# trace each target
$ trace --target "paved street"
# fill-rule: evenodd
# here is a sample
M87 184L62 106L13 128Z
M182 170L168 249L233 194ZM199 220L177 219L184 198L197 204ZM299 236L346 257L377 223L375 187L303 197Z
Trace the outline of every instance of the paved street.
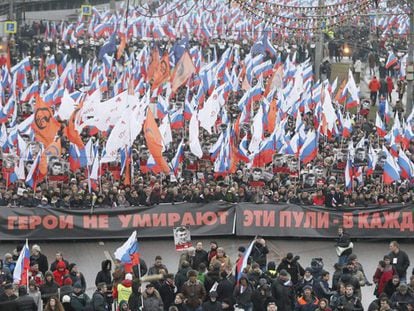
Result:
M40 243L43 251L50 259L54 258L54 255L57 250L61 250L64 254L66 259L77 264L86 277L88 288L88 293L92 293L94 289L94 282L96 274L99 270L101 261L112 255L115 249L122 244L123 241L100 242L78 242L44 243ZM285 254L290 251L301 257L300 262L304 268L308 266L312 258L317 257L324 257L325 268L329 271L333 273L333 265L337 259L334 246L334 241L325 241L321 240L315 241L280 240L274 239L272 240L267 240L271 253L268 260L274 260L278 263ZM161 255L165 263L172 273L177 271L179 254L175 250L172 239L160 239L158 240L145 240L140 242L141 254L149 266L151 265L156 255ZM363 266L368 277L371 281L376 268L378 261L384 254L388 252L388 241L372 241L368 242L355 242L355 252ZM243 245L246 246L251 241L248 239L228 239L217 239L219 246L223 246L234 263L236 256L238 247ZM373 287L363 287L363 304L366 309L373 298ZM413 258L414 252L414 244L410 243L402 243L401 248L406 251L411 258ZM2 243L0 246L0 254L10 251L14 248L15 244L9 243ZM208 245L210 239L200 239L204 243L205 249ZM409 270L411 274L412 265Z

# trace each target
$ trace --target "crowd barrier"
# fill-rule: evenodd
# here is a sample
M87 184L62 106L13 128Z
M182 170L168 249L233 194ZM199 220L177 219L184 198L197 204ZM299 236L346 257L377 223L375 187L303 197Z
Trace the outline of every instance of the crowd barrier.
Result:
M231 204L217 202L205 204L182 203L178 204L163 204L150 207L138 207L86 210L27 208L23 207L15 208L0 207L0 240L55 240L128 238L132 230L137 230L138 237L144 238L165 237L173 237L173 227L182 226L189 226L192 236L252 236L261 235L267 237L294 237L333 238L337 236L337 229L340 225L355 238L412 238L414 229L413 221L414 205L393 205L335 209L320 207L289 204L253 204L249 203Z

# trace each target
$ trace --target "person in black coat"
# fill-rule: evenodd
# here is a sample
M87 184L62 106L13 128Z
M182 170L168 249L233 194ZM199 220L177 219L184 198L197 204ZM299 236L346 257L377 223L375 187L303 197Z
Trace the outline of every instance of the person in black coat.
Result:
M132 292L130 296L128 301L128 305L131 311L137 311L141 310L142 302L140 290L140 285L141 287L140 281L137 279L135 279L132 283Z
M216 290L218 295L218 296L217 300L222 301L225 299L230 299L232 302L233 297L233 293L234 283L229 276L226 271L222 271L220 274L220 279Z
M41 253L41 249L39 245L36 244L32 246L32 254L30 257L30 262L37 262L39 266L39 271L41 271L44 276L45 274L48 270L49 264L48 266L48 261L47 257L43 254Z
M168 311L169 307L174 303L175 297L175 288L174 281L171 275L168 275L164 281L162 281L160 286L158 290L159 293L163 302L164 310Z
M112 277L111 270L112 264L110 260L103 260L101 264L101 271L98 272L95 279L95 283L96 287L99 283L103 283L107 284L107 286L112 284Z
M254 291L252 295L253 310L257 311L266 311L266 302L272 297L270 285L264 282L258 286Z
M211 291L209 294L209 299L202 304L202 310L205 311L222 311L222 306L221 302L217 300L218 295L216 291Z
M16 301L18 311L37 311L38 308L33 297L29 296L27 292L27 287L25 286L20 286L18 292L19 292L19 296Z
M292 311L294 302L294 291L292 286L288 283L290 277L286 270L281 270L279 273L279 277L275 280L271 286L272 295L277 302L277 311Z
M407 281L406 277L406 273L408 268L410 265L410 261L408 256L405 252L401 250L398 242L394 241L392 241L389 246L391 253L390 251L389 255L391 258L391 263L396 270L401 282L405 282Z
M135 278L139 278L147 274L148 270L148 268L146 262L145 263L144 259L140 258L139 265L135 265L132 267L132 271ZM139 267L139 271L138 269Z
M207 266L208 266L208 252L203 249L203 245L202 242L198 242L195 249L194 256L192 256L192 269L199 271L198 270L199 266L202 262L203 263Z
M251 253L250 255L254 262L258 263L263 271L266 269L267 263L267 255L269 252L268 248L267 248L265 240L261 237L257 237L255 242L252 248Z
M341 226L339 229L338 227L338 238L336 239L337 255L339 256L338 261L340 265L344 266L346 265L348 260L348 256L352 254L353 246L351 242L350 237L347 233L346 234Z
M186 281L188 280L187 275L188 271L192 270L188 261L184 261L181 263L181 267L178 271L175 276L175 285L177 288L177 292L181 292L181 288Z
M4 290L3 294L0 295L0 310L3 311L17 311L17 305L16 301L17 297L14 293L13 286L11 283L7 283L9 284L4 285Z
M58 296L58 290L59 286L58 285L54 280L54 278L52 272L48 271L47 271L45 275L45 282L40 288L40 290L44 304L48 303L49 298L52 297Z
M399 275L394 275L393 278L386 283L384 289L383 288L383 293L385 293L389 299L392 297L392 296L397 290L400 284L400 280L398 276Z
M298 283L300 278L304 275L305 271L298 261L299 261L300 257L296 256L294 257L292 253L289 252L286 256L286 257L282 259L281 263L278 266L276 270L279 272L283 270L287 271L290 275L293 286L297 286Z

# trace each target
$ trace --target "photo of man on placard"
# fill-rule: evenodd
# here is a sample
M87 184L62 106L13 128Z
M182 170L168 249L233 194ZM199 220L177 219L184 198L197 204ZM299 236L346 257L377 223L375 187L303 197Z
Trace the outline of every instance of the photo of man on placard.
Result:
M363 166L367 165L367 157L366 150L363 148L357 148L355 152L354 161L354 165L357 166Z
M177 251L180 251L187 250L190 248L192 248L191 235L189 228L185 226L179 226L181 227L176 227L173 229L174 239L175 246Z

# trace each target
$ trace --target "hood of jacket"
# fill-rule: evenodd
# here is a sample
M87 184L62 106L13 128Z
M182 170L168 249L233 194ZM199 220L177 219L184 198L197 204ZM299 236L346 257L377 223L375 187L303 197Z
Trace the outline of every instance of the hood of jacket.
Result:
M128 287L132 287L132 281L130 280L126 280L126 279L124 280L120 283L124 286L130 288Z
M110 271L112 267L112 264L110 260L104 260L103 262L102 260L101 267L102 271Z

